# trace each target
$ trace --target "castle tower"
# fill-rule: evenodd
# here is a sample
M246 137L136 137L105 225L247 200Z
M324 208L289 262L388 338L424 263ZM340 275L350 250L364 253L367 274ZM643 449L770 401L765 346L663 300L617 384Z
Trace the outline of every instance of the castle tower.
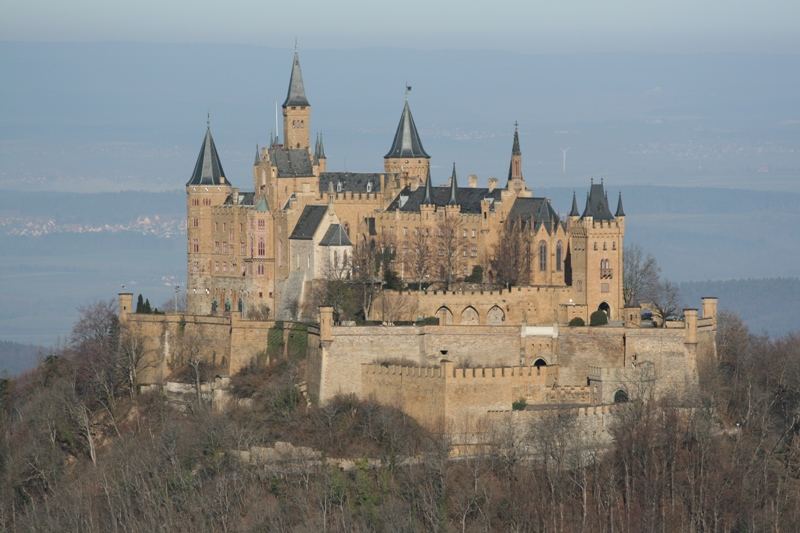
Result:
M512 148L512 153L509 167L508 178L506 189L513 191L518 195L527 189L522 172L522 157L519 139L518 124L515 122L515 127Z
M613 215L610 210L607 194L602 183L591 182L584 209L579 218L577 214L577 205L574 200L569 222L572 284L576 304L586 304L588 315L599 309L605 310L613 321L621 318L624 305L623 290L623 255L625 224L625 219L621 204L621 194L617 209L618 215Z
M423 148L407 99L406 100L391 148L384 157L384 168L386 173L404 173L408 175L411 187L415 189L423 184L429 170L430 157Z
M187 305L189 313L207 314L210 309L206 292L207 281L211 274L211 265L214 252L213 245L213 209L223 204L232 191L232 187L226 178L210 129L208 125L192 175L186 184L187 200L187 237L188 243L187 266Z
M284 122L284 147L294 149L310 149L310 135L311 107L305 93L298 53L295 50L287 96L282 106Z

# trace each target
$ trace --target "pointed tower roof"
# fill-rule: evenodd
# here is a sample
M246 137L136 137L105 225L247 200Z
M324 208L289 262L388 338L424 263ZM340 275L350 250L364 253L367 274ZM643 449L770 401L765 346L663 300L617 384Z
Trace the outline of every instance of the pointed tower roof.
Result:
M326 159L326 157L324 149L323 137L322 133L319 133L319 159Z
M194 170L189 180L186 185L228 185L220 160L209 126L207 126L206 132L196 163Z
M605 191L603 181L599 184L591 183L589 192L587 196L587 203L582 217L592 216L596 220L613 220L614 217L609 208L607 195Z
M451 177L450 184L450 195L448 205L458 205L457 194L458 190L456 168L454 161Z
M573 190L572 204L571 211L570 209L569 215L570 217L575 216L580 216L580 213L578 209L575 190L574 192Z
M388 158L430 158L423 148L407 99L406 100L390 151L383 157Z
M622 200L621 190L619 193L618 199L618 203L616 211L614 216L617 217L624 217L625 215Z
M424 197L422 203L424 205L428 205L433 204L433 198L430 168L428 168L427 173L424 189Z
M310 105L305 94L304 85L300 66L298 53L295 50L294 54L289 86L286 98L282 106L284 107L294 106L301 107Z
M521 155L521 152L519 140L518 123L515 122L515 128L513 140L512 151L512 155Z
M260 152L258 144L257 143L256 148L254 163L254 167L255 166L259 165L261 161Z
M318 164L319 160L320 143L320 139L319 132L316 137L313 158L313 164Z

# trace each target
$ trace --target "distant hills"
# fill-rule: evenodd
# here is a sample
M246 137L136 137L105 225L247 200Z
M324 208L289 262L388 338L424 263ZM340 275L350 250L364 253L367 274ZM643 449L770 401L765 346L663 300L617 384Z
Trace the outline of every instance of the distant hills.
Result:
M0 374L5 373L14 376L34 367L45 352L43 347L9 341L0 340Z
M752 333L778 336L800 330L795 311L800 301L800 278L772 278L770 279L741 279L737 280L685 282L680 284L681 295L685 305L691 307L699 307L700 298L704 296L716 296L720 298L720 310L736 313L745 321Z

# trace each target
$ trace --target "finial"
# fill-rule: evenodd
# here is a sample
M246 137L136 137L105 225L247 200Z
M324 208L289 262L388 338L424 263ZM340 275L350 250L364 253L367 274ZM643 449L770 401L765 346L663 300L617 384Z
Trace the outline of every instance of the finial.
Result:
M294 42L294 52L297 53L298 47L298 40L296 36L295 35Z
M405 84L404 96L404 100L406 101L408 100L408 96L412 89L412 86L408 85L407 81Z
M211 111L207 112L207 128L210 128L210 112Z
M518 130L518 121L515 120L514 124L515 128L515 131Z

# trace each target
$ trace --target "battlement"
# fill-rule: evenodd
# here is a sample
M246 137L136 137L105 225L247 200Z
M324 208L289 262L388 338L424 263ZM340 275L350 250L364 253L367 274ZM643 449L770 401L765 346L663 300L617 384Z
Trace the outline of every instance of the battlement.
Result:
M463 367L457 368L451 361L445 361L439 366L386 365L378 363L362 363L362 376L391 376L401 378L434 378L456 383L476 381L501 380L512 384L518 381L544 383L548 377L554 377L558 375L558 366L541 367L523 366L477 367Z

